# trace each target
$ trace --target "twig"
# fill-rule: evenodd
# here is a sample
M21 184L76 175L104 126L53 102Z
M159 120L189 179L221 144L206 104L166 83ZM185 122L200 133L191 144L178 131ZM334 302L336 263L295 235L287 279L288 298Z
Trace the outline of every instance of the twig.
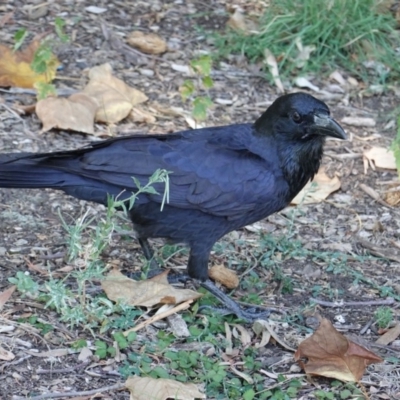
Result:
M354 301L346 302L342 301L332 302L322 300L313 298L310 298L310 302L311 301L317 304L327 307L332 307L337 308L335 307L358 306L370 306L387 305L391 305L395 303L395 299L389 297L383 300L360 301Z
M148 325L165 318L170 315L186 309L190 307L190 305L193 301L193 299L190 299L169 310L153 316L147 320L136 326L124 332L125 337L126 336L131 332L135 332L143 328Z
M99 393L113 390L117 390L125 388L125 383L118 383L113 385L87 391L79 391L59 393L49 393L38 396L30 397L30 400L39 400L55 398L60 398L73 397L84 396L95 395ZM26 397L13 396L13 400L26 400Z
M371 318L360 331L360 335L362 335L366 333L366 332L370 327L374 321L374 318Z

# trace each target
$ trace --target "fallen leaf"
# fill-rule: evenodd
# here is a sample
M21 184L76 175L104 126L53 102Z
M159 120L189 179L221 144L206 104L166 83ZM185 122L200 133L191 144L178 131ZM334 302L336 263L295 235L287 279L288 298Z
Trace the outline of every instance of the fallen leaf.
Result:
M163 53L167 51L167 44L164 39L163 39L158 35L154 33L149 33L147 34L140 31L134 31L128 36L127 41L130 45L136 48L145 53L152 54L159 54Z
M172 286L168 283L167 277L168 271L148 280L138 281L130 279L117 270L112 270L101 283L104 290L108 298L114 301L122 300L127 304L133 306L138 306L151 307L158 304L177 304L192 299L196 300L202 296L200 293L187 289L179 289Z
M274 330L270 323L268 321L261 319L257 319L254 323L252 327L253 331L258 335L262 334L263 336L262 342L264 342L268 343L271 337L278 343L283 347L293 352L296 350L286 344L284 340L282 340ZM264 332L265 330L266 334L264 336ZM259 346L260 347L261 346L261 342Z
M391 206L398 206L400 203L400 190L396 190L394 191L390 191L385 194L385 196L384 200Z
M132 377L127 379L125 386L130 392L130 400L165 400L169 399L184 400L206 399L205 394L201 393L195 385L191 383L184 383L168 379L156 379L148 377Z
M318 87L314 85L307 79L303 77L297 77L294 82L296 86L303 88L308 88L316 92L318 92L320 91L319 87Z
M243 14L239 8L235 8L234 12L231 14L227 22L227 25L234 30L242 33L249 34L248 29L246 23L244 14Z
M376 167L385 169L389 169L396 170L396 162L394 154L392 150L380 147L372 147L372 148L363 152L363 157L365 162L364 165L364 170L365 174L368 168L368 164L373 170Z
M49 97L38 102L36 106L36 112L43 125L42 130L44 132L54 128L92 134L94 133L94 118L98 105L95 99L83 93L76 93L67 98L61 98Z
M0 293L0 310L2 309L4 305L9 299L15 290L17 286L13 285L4 291Z
M306 185L290 203L295 205L302 204L309 204L322 202L324 200L332 193L336 191L341 187L341 183L338 177L329 178L326 174L322 167L312 181L308 182Z
M229 289L233 289L239 286L239 279L236 273L233 271L220 264L219 265L215 265L210 268L208 272L210 278L220 283Z
M335 329L329 320L323 319L313 335L302 342L299 346L295 354L295 359L305 371L307 374L316 375L337 379L343 381L358 382L362 377L366 367L371 364L384 361L381 358L363 347L349 340ZM307 362L302 361L305 357Z
M390 329L381 336L376 342L377 344L381 345L385 345L385 346L397 339L400 335L400 323L397 323L394 327Z
M140 91L130 87L121 80L112 75L112 67L108 63L92 68L89 72L90 81L82 92L96 100L99 106L96 113L95 120L100 122L109 123L116 123L127 117L135 105L146 101L148 97Z
M40 83L49 83L54 79L59 62L55 56L52 56L46 64L46 72L42 74L39 74L33 71L30 64L32 63L35 53L40 45L40 41L35 40L23 50L15 52L7 46L0 45L0 86L5 87L13 87L34 88L35 84Z
M284 92L284 88L281 80L279 74L279 70L276 58L273 54L269 49L265 49L264 52L264 62L268 67L271 74L274 80L275 85L277 86L279 94Z
M344 124L353 126L364 127L374 127L376 126L376 122L373 118L357 117L345 117L340 121Z
M309 59L312 52L316 51L316 46L312 45L303 46L300 36L299 36L295 39L295 43L298 50L298 54L295 59L294 61L297 68L303 68Z

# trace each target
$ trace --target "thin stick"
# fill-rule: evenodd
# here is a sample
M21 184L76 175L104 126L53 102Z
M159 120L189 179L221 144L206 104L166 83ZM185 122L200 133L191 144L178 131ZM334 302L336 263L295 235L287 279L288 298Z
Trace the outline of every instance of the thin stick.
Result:
M118 383L113 385L87 391L79 391L59 393L49 393L38 396L30 397L30 400L40 400L56 398L64 398L71 397L86 396L95 395L99 393L114 390L120 390L126 388L125 383ZM26 397L15 396L11 399L16 400L26 400Z
M346 302L342 301L332 302L321 300L313 298L310 298L311 301L317 304L327 307L340 307L351 306L349 307L358 306L372 306L387 305L391 305L395 303L395 299L389 297L388 298L383 300L359 301L354 301Z
M124 336L126 336L131 332L135 332L157 321L165 318L173 314L186 309L190 307L190 305L193 301L193 298L182 303L171 309L161 313L153 316L147 320L132 328L124 332Z

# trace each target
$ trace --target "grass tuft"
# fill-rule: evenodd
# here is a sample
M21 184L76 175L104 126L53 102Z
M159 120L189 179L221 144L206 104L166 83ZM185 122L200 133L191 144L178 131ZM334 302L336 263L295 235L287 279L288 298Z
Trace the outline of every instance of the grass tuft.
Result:
M400 77L400 67L398 61L400 45L400 36L396 28L396 19L389 13L377 8L377 0L332 0L325 2L318 0L272 0L259 22L259 33L245 35L228 29L226 33L214 37L219 57L227 57L232 54L244 54L252 62L263 61L266 48L272 52L278 61L280 73L287 76L299 72L314 72L324 70L328 71L337 68L345 69L365 81L372 81L382 84L386 82L388 78L392 80ZM301 60L299 46L312 46L314 50L308 60Z

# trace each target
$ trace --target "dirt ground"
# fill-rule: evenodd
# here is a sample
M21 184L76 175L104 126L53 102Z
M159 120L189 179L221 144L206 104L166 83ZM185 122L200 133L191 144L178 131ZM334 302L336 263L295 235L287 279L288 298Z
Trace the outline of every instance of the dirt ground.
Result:
M345 262L339 265L335 260L316 256L297 257L278 250L275 256L286 276L292 279L295 288L291 294L281 293L278 283L272 282L260 296L270 305L284 309L290 315L303 315L304 319L295 323L306 324L311 299L346 302L342 307L320 304L316 311L331 320L339 330L383 357L398 356L400 349L399 339L386 346L374 344L380 335L373 319L377 306L370 303L388 301L384 294L398 298L390 305L394 315L392 325L399 323L400 273L400 226L399 209L384 202L386 192L397 183L396 171L369 168L366 173L362 153L373 146L389 147L395 135L395 129L390 112L399 105L399 91L389 90L381 95L369 95L361 84L339 91L335 82L326 75L309 79L323 91L311 94L327 102L335 119L340 122L344 117L369 117L377 121L374 127L343 125L349 136L348 142L330 141L326 145L324 165L329 176L338 176L342 187L324 202L298 207L291 225L293 207L269 218L263 223L276 238L290 234L291 240L299 240L304 248L311 251L345 255ZM67 32L74 40L55 49L62 64L56 88L80 89L87 82L87 69L106 62L111 63L115 74L131 86L143 91L150 98L143 107L156 116L156 123L142 124L126 120L114 126L95 126L98 137L110 133L120 135L137 132L168 132L189 128L184 118L155 111L175 106L188 109L188 103L182 103L178 88L186 78L174 65L187 65L195 56L212 48L204 31L223 28L227 19L225 1L97 1L96 6L107 10L99 14L87 11L92 2L62 0L47 3L45 16L29 15L26 1L7 1L0 3L0 20L8 13L14 13L0 31L0 42L10 44L17 29L24 27L35 34L44 32L59 15L67 21ZM68 347L68 343L91 333L70 329L57 321L57 315L40 304L14 294L0 312L0 345L16 355L12 361L0 361L0 399L28 398L56 392L76 392L76 399L83 392L122 383L117 363L94 362L83 365L74 353L57 357L35 356L35 351L43 352ZM104 212L103 207L83 202L51 190L0 190L0 293L10 286L8 279L20 271L29 271L32 264L52 269L62 267L66 262L59 254L65 254L65 233L61 225L58 210L72 222L90 207L93 212ZM276 88L240 57L234 55L230 60L214 66L212 77L215 83L210 93L215 104L206 122L208 126L254 121L278 95ZM20 116L12 110L15 104L32 104L35 97L28 93L9 93L3 91L0 104L0 152L35 152L77 148L99 138L91 136L54 130L40 135L41 125L35 115ZM368 368L362 381L371 399L400 399L400 366L386 361ZM139 54L123 43L125 38L134 28L146 32L155 31L168 41L169 51L156 57ZM115 239L104 255L105 261L117 259L122 270L140 270L142 261L137 243ZM239 260L247 259L259 234L253 229L246 229L224 238L224 243L231 243ZM34 314L56 326L56 333L48 336L17 322L18 318ZM288 360L290 353L270 344L270 354L284 361L283 365L287 372L295 362ZM129 399L128 391L101 390L102 398ZM313 398L310 387L324 388L327 383L310 381L298 398ZM273 276L258 265L255 270L267 281ZM215 254L210 262L219 263L226 261L223 254ZM42 282L47 278L31 271L32 276ZM232 295L240 298L244 290L238 289ZM171 264L181 265L185 261L179 258ZM287 326L279 332L284 337ZM377 201L373 193L381 195Z

